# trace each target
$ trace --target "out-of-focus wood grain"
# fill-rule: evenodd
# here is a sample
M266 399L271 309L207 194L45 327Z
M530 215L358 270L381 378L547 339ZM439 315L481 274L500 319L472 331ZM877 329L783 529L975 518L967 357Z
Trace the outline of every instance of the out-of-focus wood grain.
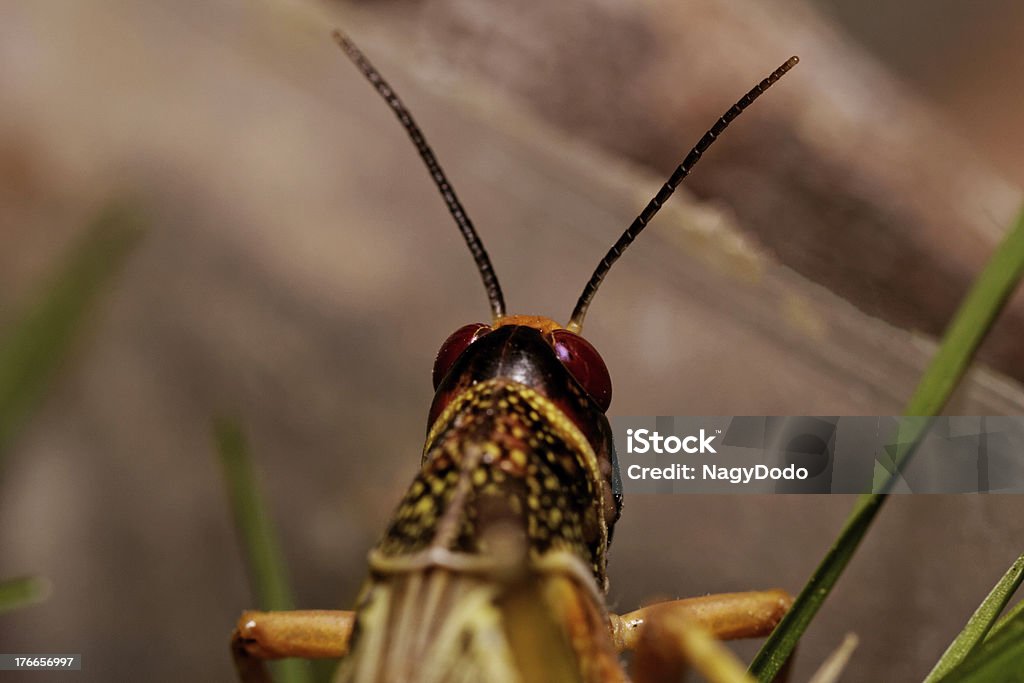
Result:
M440 71L484 79L508 98L527 107L572 138L585 140L667 176L704 129L743 92L792 54L800 55L803 63L734 127L685 184L695 195L722 203L737 215L742 230L769 249L783 263L869 312L900 326L940 334L963 293L1022 203L1021 189L1003 180L915 96L813 11L799 2L771 3L693 0L685 1L554 3L538 0L482 7L472 0L429 0L400 6L406 39ZM1024 379L1024 296L1018 296L982 353L984 359L1019 379Z
M3 264L0 304L6 311L55 255L100 196L134 188L150 210L152 230L107 306L91 343L16 448L0 478L0 573L42 573L56 584L52 601L0 621L0 642L13 651L54 647L89 652L83 680L228 680L227 635L240 610L251 605L211 443L210 417L236 413L247 428L282 533L301 607L350 607L365 571L365 556L419 463L434 352L451 329L486 316L485 298L464 247L401 129L328 37L335 24L355 35L415 111L484 236L514 311L565 317L596 261L662 179L608 151L582 143L509 100L507 91L471 78L450 80L430 49L409 43L407 4L334 8L308 4L98 2L5 4L0 11L0 145L32 160L25 191L4 207ZM591 311L586 330L614 373L614 414L888 414L898 412L930 354L929 342L861 313L753 246L733 212L681 193L610 275ZM862 635L850 680L902 680L921 676L1016 552L1024 527L1013 499L991 496L894 498L802 648L796 679L805 677L849 629ZM629 498L611 558L613 608L631 609L644 599L774 586L798 589L837 531L852 501L841 497L653 497ZM949 411L960 414L1021 412L1024 401L1019 385L978 369ZM743 122L754 128L788 97L782 87ZM783 139L744 142L752 161L777 153ZM154 651L175 654L169 665L153 666Z

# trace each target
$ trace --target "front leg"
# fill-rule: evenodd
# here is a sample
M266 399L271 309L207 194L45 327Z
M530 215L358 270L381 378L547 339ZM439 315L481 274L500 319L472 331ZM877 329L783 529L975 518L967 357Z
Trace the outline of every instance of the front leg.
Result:
M767 636L791 606L793 599L787 592L780 589L773 590L718 594L656 603L623 615L610 615L610 626L613 641L619 652L636 649L642 627L656 614L679 614L706 630L720 640L729 640Z
M355 613L348 611L310 610L267 612L247 611L241 615L231 639L231 649L239 679L245 683L271 683L270 678L263 664L266 660L294 657L311 659L326 658L339 658L347 654L355 618Z
M766 636L771 632L792 604L792 596L781 590L764 591L722 594L657 603L624 615L610 615L610 626L613 643L619 651L635 650L634 679L637 683L655 683L668 680L678 680L687 665L695 666L709 681L749 680L744 669L732 654L723 648L716 639L724 640Z

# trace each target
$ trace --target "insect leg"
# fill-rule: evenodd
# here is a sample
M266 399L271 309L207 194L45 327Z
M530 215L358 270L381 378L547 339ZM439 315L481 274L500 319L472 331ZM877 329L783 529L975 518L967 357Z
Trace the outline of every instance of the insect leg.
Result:
M638 645L642 628L653 616L679 614L723 640L759 637L768 635L792 604L792 598L785 590L772 590L719 594L657 603L623 615L611 615L610 620L613 643L619 651L634 650Z
M678 680L690 664L709 681L726 680L746 680L745 670L738 660L716 640L765 636L772 630L792 604L792 596L781 590L764 591L722 594L658 603L621 616L611 615L610 620L612 639L619 651L635 650L633 680L637 683L653 683L666 680Z
M294 611L268 612L247 611L241 615L231 639L231 648L239 678L247 683L257 683L270 680L263 666L263 660L291 657L298 657L310 659L343 657L347 652L355 617L351 611L310 610Z
M739 681L754 682L747 676L744 665L729 650L706 629L679 610L660 610L647 617L639 636L631 669L633 683L659 683L663 681L679 681L687 670L691 667L711 683L735 683Z

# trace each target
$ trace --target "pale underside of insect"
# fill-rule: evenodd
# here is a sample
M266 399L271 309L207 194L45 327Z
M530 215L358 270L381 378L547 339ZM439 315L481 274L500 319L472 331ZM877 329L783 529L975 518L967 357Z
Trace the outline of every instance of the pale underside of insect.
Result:
M538 316L507 315L501 288L480 239L411 115L382 77L347 37L335 32L337 42L390 106L415 144L470 249L487 291L493 321L460 327L441 347L434 369L435 394L420 468L369 560L369 574L354 611L245 612L231 641L236 667L243 681L269 680L262 661L281 657L342 658L337 680L349 683L439 683L457 681L488 683L674 681L688 664L711 676L723 660L701 661L720 639L764 636L773 628L792 602L781 589L717 595L655 604L620 617L606 610L607 553L623 501L607 412L612 384L600 355L579 335L590 301L611 266L638 235L713 142L743 110L798 62L791 58L738 101L707 132L598 265L566 325ZM629 677L618 656L627 649L635 652Z

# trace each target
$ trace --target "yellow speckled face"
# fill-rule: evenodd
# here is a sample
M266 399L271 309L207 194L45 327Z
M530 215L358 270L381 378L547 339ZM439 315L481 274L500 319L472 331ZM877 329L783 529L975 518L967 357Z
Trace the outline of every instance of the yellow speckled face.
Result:
M453 400L435 423L426 443L423 467L407 493L377 550L386 556L416 553L436 546L457 553L487 554L488 528L501 523L520 531L529 555L535 558L551 550L569 551L591 568L599 585L604 585L607 543L603 475L588 440L555 404L528 386L506 379L493 379L476 384Z

